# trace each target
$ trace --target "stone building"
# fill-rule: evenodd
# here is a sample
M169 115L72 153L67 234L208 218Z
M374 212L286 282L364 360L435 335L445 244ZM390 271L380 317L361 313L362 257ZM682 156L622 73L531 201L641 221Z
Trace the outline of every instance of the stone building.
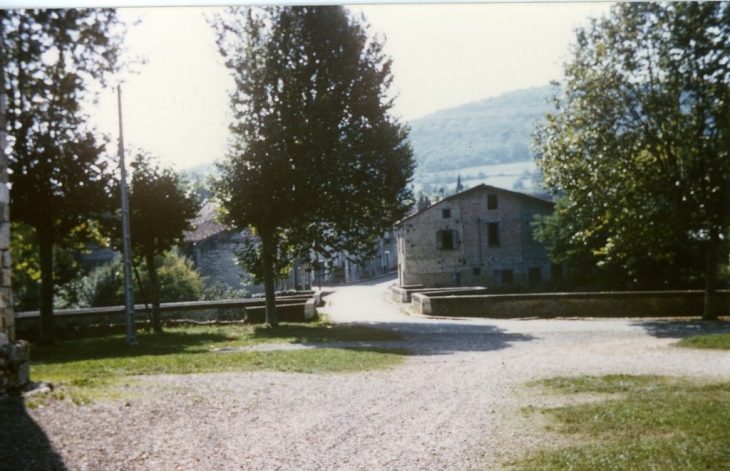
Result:
M29 383L30 377L29 351L28 344L15 338L15 317L13 305L11 282L10 225L10 199L8 183L8 159L5 153L6 146L5 105L4 84L0 89L0 397L9 391L21 389Z
M534 240L532 224L534 214L552 214L553 203L532 196L483 184L444 199L419 212L404 219L398 225L399 282L401 286L419 284L429 287L462 286L486 286L511 285L535 288L552 277L560 275L558 268L552 266L544 245Z
M329 261L326 269L321 273L315 273L313 283L317 283L321 279L323 284L333 284L352 283L374 277L393 273L397 270L398 260L397 240L395 230L391 229L384 232L383 236L373 241L374 253L372 257L358 262L351 262L346 252L339 253Z
M206 286L211 287L217 284L223 285L236 289L245 289L248 294L262 293L264 289L262 285L251 284L253 279L236 263L236 251L242 248L242 244L247 240L257 240L249 230L235 231L218 222L216 218L219 204L212 202L206 202L192 222L194 229L184 233L185 243L181 250L187 257L191 258L196 269L201 275ZM309 275L299 263L295 263L287 279L277 281L276 290L299 289L308 289L310 284L308 279Z

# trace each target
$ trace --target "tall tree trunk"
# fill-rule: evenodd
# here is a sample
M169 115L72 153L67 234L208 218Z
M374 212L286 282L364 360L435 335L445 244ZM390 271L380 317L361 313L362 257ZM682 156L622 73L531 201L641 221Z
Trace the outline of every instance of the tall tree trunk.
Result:
M275 290L274 269L274 261L275 239L274 235L270 233L261 231L262 257L264 277L264 282L266 305L266 323L271 326L278 326L278 322L276 310Z
M162 331L160 308L160 297L159 280L157 274L153 253L146 253L145 258L146 264L150 279L152 291L151 295L152 301L152 323L153 331L160 334Z
M705 276L705 287L703 320L718 320L717 276L719 257L719 251L721 242L717 228L713 224L710 233L707 256L706 263L707 261Z
M53 248L54 242L53 229L48 227L44 228L36 228L39 247L40 266L41 272L40 305L40 328L39 343L44 344L51 344L55 342L55 329L53 313L53 301L54 279L53 267L54 263L53 258Z

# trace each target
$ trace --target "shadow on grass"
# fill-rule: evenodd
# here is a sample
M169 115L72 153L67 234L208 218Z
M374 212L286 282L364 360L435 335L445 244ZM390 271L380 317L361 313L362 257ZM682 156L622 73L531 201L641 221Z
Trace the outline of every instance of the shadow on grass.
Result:
M293 343L302 344L328 342L362 342L385 341L401 341L403 336L399 333L386 329L354 324L320 324L316 325L292 324L282 324L276 328L264 326L258 326L253 330L252 338L263 341L268 340L288 340Z
M700 320L684 321L637 321L632 323L633 326L642 327L648 334L658 338L674 338L681 339L701 335L725 333L730 333L730 322L726 321L704 321Z
M94 337L62 341L50 346L38 345L31 345L31 358L34 363L50 364L77 361L146 356L153 355L192 354L208 352L211 344L225 342L234 338L230 335L223 332L188 332L166 331L161 334L138 334L139 345L135 346L126 345L126 337L118 335L101 337Z
M22 399L18 397L0 398L0 470L51 470L64 471L68 469L54 449L45 433L28 414Z
M228 327L219 327L200 331L194 328L187 328L183 331L169 330L162 334L143 333L138 335L139 345L132 347L126 345L124 336L94 337L63 341L51 346L32 346L31 355L33 363L50 365L82 361L133 358L149 356L182 355L193 355L219 350L239 351L246 350L289 350L301 347L357 350L378 353L393 353L401 355L441 355L459 352L489 352L508 348L516 343L534 340L534 336L507 332L495 326L454 322L422 323L389 323L320 324L282 324L276 328L260 326L240 330ZM262 349L256 345L267 344Z

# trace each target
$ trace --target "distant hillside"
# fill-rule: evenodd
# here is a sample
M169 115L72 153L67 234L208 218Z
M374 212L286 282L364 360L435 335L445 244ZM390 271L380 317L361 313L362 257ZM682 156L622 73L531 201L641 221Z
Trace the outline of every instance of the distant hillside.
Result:
M550 86L545 86L514 91L495 97L440 111L410 122L410 141L418 164L414 178L415 188L427 194L438 194L455 190L457 178L468 188L482 183L531 193L540 192L536 182L537 170L529 149L530 137L538 120L543 118L549 108ZM203 164L186 170L196 187L204 187L204 175L214 169L213 164Z
M549 109L550 85L510 92L499 96L440 111L410 122L410 141L418 164L417 173L429 173L495 164L532 161L532 157L529 149L530 137L536 121L542 118Z

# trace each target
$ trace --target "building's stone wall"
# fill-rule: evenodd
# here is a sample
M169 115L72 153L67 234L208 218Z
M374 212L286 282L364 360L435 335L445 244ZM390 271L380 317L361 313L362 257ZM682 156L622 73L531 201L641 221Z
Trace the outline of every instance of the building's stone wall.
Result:
M436 203L429 208L405 220L400 226L398 232L398 241L400 265L399 281L400 285L422 284L427 287L455 286L460 284L459 278L464 264L463 248L464 240L464 229L461 223L461 207L458 200L450 198ZM438 231L454 230L453 248L445 249L438 247ZM449 217L445 217L445 212L449 213Z
M15 331L15 320L11 284L10 224L10 199L7 181L7 158L4 152L5 146L4 129L0 127L0 396L10 391L23 388L30 381L29 356L29 348L26 342L16 340Z
M428 287L455 286L493 286L508 283L526 286L530 285L530 272L533 271L533 282L539 276L540 281L546 281L551 277L550 262L545 247L533 239L531 223L535 214L549 214L552 210L552 204L526 195L485 185L474 188L441 201L405 220L399 226L399 254L400 260L399 285L422 284ZM456 235L454 248L447 250L438 247L438 231L454 230ZM489 224L497 224L499 241L490 243ZM490 199L497 206L490 208ZM511 278L504 275L508 271Z

